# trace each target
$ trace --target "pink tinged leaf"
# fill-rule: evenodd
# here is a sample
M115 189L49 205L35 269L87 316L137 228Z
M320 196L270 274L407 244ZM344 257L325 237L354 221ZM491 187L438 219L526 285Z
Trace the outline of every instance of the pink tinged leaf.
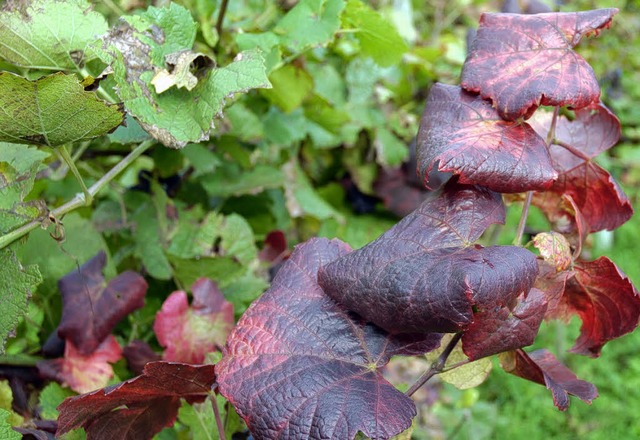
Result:
M75 270L59 280L59 288L62 295L63 306L62 317L58 329L58 335L62 338L72 342L78 351L86 355L91 354L102 341L108 336L119 321L133 311L144 306L144 298L148 286L145 280L137 273L130 271L124 272L106 283L102 271L106 263L106 255L102 250L98 254L81 266L79 270Z
M541 193L535 193L533 199L533 204L542 210L551 224L553 230L557 231L565 235L574 250L572 255L576 257L580 255L584 241L589 233L589 227L585 219L576 203L570 195L566 194L561 195L548 191Z
M557 194L570 196L588 224L590 232L595 232L605 229L613 230L628 220L633 213L633 209L627 197L610 174L591 160L599 154L609 149L618 142L620 135L620 124L616 116L603 105L599 103L575 112L575 119L570 120L563 116L558 119L555 138L550 150L554 166L560 176L549 190ZM545 133L549 128L552 117L550 113L540 111L529 121L538 133Z
M458 87L437 83L431 89L422 119L417 141L418 172L425 179L425 185L430 186L428 176L434 169L459 175L459 183L480 184L493 190L507 193L547 189L558 175L554 169L544 140L527 123L503 121L489 102Z
M569 394L574 395L589 404L598 396L598 391L593 384L578 379L573 372L557 360L553 354L543 349L529 353L519 350L506 353L500 356L501 365L507 372L547 387L552 393L555 406L564 412L569 406Z
M473 321L473 308L486 309L500 308L510 304L522 293L530 290L538 271L535 256L526 249L513 246L496 246L486 248L472 245L490 224L503 222L504 208L499 195L480 187L456 185L450 183L438 197L427 201L372 243L325 266L319 271L319 282L329 296L369 321L392 333L415 332L454 332L465 330Z
M153 362L146 365L142 375L116 385L86 394L66 399L58 408L59 413L57 437L82 426L86 431L88 439L110 439L141 440L150 439L165 427L172 426L176 419L181 397L191 401L200 401L208 395L215 380L214 365L199 366L176 363Z
M511 121L530 117L539 105L566 106L579 109L599 100L600 89L592 67L572 49L586 35L598 34L601 29L608 28L613 17L619 10L611 8L573 13L553 13L530 15L491 13L482 14L478 31L462 70L461 83L463 88L492 100L501 118Z
M188 304L187 295L184 291L175 291L166 299L154 322L154 330L160 344L166 348L163 358L167 361L183 362L196 364L204 362L205 354L217 350L223 346L229 333L234 326L234 318L233 305L227 301L215 282L205 278L201 278L192 285L193 302L190 308Z
M286 236L281 230L275 230L268 233L264 241L264 246L258 254L258 258L262 261L272 263L278 263L288 257L288 248Z
M562 315L577 314L583 322L578 339L570 352L596 357L600 356L600 350L605 343L632 331L637 327L640 319L640 297L637 290L628 278L612 261L605 257L601 257L594 261L577 261L574 266L575 276L568 281L560 307L564 309Z
M547 302L544 293L533 287L526 298L521 298L516 307L512 310L507 307L503 307L497 310L485 310L474 314L474 320L462 337L462 345L464 353L472 360L483 358L495 354L531 345L534 341L546 312Z
M118 361L122 356L122 349L113 335L108 335L91 355L83 355L70 340L66 342L64 358L42 361L38 363L38 369L42 375L68 386L73 390L79 393L85 393L105 386L113 375L113 370L110 364Z
M534 285L534 287L544 293L547 303L545 319L566 319L567 317L564 308L561 304L566 286L568 280L575 275L573 271L566 270L558 272L554 266L542 260L538 260L539 274Z
M364 323L326 296L317 282L317 272L320 267L351 251L348 245L337 240L313 239L296 247L291 256L277 274L270 289L251 305L229 337L222 361L215 366L220 391L234 406L256 438L301 439L351 439L360 431L372 438L389 438L407 429L416 413L414 403L383 378L380 370L394 355L420 355L437 348L441 338L440 334L392 336L372 325Z

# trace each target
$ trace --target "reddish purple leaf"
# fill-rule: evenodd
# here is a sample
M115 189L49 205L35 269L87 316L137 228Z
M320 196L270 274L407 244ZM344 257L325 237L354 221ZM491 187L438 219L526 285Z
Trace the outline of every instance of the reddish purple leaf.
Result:
M123 355L127 362L128 367L134 374L139 375L143 373L144 368L147 363L161 360L161 356L154 351L147 343L141 340L134 340L123 348Z
M640 319L640 297L638 292L626 275L610 260L604 256L594 261L577 261L574 266L575 276L567 281L567 285L556 315L567 317L571 314L577 314L582 320L580 335L570 351L593 357L599 357L602 346L607 342L632 331L637 327Z
M75 428L83 427L86 431L88 439L107 439L140 440L151 439L154 435L165 427L171 426L175 422L180 404L180 398L186 398L190 400L201 400L210 393L215 377L213 365L203 365L199 366L176 363L153 362L146 365L142 375L122 383L86 394L68 398L58 407L59 414L57 437Z
M503 119L512 121L522 117L527 118L541 105L578 107L586 107L599 99L600 89L592 67L572 49L586 35L598 34L601 29L608 28L618 9L601 9L574 13L552 13L531 15L486 13L481 16L479 29L462 70L461 81L462 87L492 100L498 112Z
M557 176L552 164L545 142L527 123L503 121L490 102L463 90L459 87L437 83L431 89L421 123L417 141L418 172L425 180L425 185L429 186L427 179L431 171L437 166L437 170L459 175L459 183L478 184L500 192L522 192L532 190L542 190L548 188Z
M568 280L575 275L573 271L566 270L558 272L555 267L541 259L538 261L539 269L539 273L534 286L545 294L547 303L547 307L545 319L563 319L567 317L563 315L565 309L560 306Z
M528 250L513 246L484 247L472 244L490 224L504 222L504 209L500 196L484 188L449 184L439 196L422 204L419 208L373 242L323 267L319 273L319 282L327 294L367 320L392 333L413 332L456 332L464 329L473 322L473 308L484 310L509 306L522 293L530 290L537 274L536 257Z
M554 403L560 410L565 411L569 406L569 394L573 395L590 404L598 395L598 391L593 384L578 379L573 372L557 360L553 354L546 350L537 350L528 354L522 350L518 350L501 354L501 364L507 372L545 386L552 392Z
M258 258L262 261L277 264L288 257L288 248L286 236L281 230L275 230L268 233L264 241L264 247L259 253Z
M304 438L353 439L359 430L370 438L389 438L407 429L416 413L414 402L384 379L380 371L393 355L420 355L435 349L441 340L440 334L392 336L372 325L360 321L324 294L317 282L317 272L320 267L349 252L350 248L339 240L313 239L297 247L275 277L270 289L251 305L229 337L222 361L215 366L220 391L234 406L256 438L300 439Z
M575 119L571 121L563 116L558 118L554 142L551 147L551 155L559 177L550 189L553 193L570 195L587 222L591 232L607 229L613 230L628 220L633 213L633 209L627 197L609 173L590 160L617 143L620 135L620 122L602 103L575 112ZM547 132L551 123L552 115L548 112L538 112L530 122L537 132L541 134Z
M113 370L110 364L118 361L122 356L122 349L113 335L109 335L90 355L84 355L68 340L65 346L65 354L63 358L41 361L37 365L41 375L50 379L55 380L79 393L85 393L105 386L113 376Z
M512 311L505 307L495 310L487 310L474 314L474 320L462 337L462 344L463 350L470 360L475 360L495 354L531 345L534 341L546 311L547 303L544 293L533 287L525 299L521 299L517 306Z
M234 318L233 305L227 301L215 282L205 278L200 278L192 285L193 303L189 308L186 291L175 291L164 302L161 310L157 313L153 328L159 342L162 346L166 348L163 359L167 361L191 363L196 364L204 362L205 354L217 350L223 346L229 333L234 325Z
M83 355L90 355L102 341L107 337L118 322L128 314L144 305L144 298L148 286L145 280L137 273L130 271L124 272L106 283L102 274L106 261L106 254L102 251L81 266L79 270L75 270L59 280L59 288L62 296L63 306L62 317L58 329L58 336L72 342Z
M421 186L416 186L412 185L405 171L401 168L395 169L382 169L379 173L373 187L374 191L382 200L386 209L399 217L404 217L416 209L422 203L434 194Z

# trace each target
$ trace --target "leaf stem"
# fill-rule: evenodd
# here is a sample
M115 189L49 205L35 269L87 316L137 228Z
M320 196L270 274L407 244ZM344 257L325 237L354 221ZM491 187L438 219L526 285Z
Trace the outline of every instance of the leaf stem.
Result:
M428 370L423 373L418 379L405 393L407 396L411 396L429 380L435 375L443 371L447 360L453 350L462 337L463 333L461 332L454 335L444 350L430 366Z
M216 392L212 392L210 396L211 396L211 402L214 413L217 429L218 431L219 439L226 440L226 435L224 425L223 425L219 409L217 402L217 397L215 393Z
M519 246L521 245L522 240L530 206L532 201L533 195L533 191L528 191L524 202L521 215L518 226L516 232L516 236L514 240L514 245Z
M228 5L228 0L222 0L217 20L215 27L218 37L218 41L216 45L216 46L219 45L221 39L222 33L222 29L224 18Z
M155 140L149 140L141 143L119 162L101 178L86 190L93 197L144 152L155 144ZM6 247L16 240L22 237L30 232L38 226L42 224L42 219L36 219L6 234L0 236L0 250ZM63 205L50 212L50 215L56 218L60 218L69 212L79 208L85 206L85 198L84 194L77 194L74 198Z
M76 166L74 161L70 155L65 145L61 145L60 147L53 149L58 155L66 164L72 172L75 178L79 184L83 192L84 196L84 202L86 206L90 206L92 204L93 198L89 191Z

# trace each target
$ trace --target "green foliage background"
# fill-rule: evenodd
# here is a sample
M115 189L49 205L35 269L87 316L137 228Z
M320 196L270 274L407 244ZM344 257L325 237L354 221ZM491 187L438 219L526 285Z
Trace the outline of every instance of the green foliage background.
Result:
M46 230L39 228L0 252L0 284L13 294L1 304L13 308L1 321L2 339L15 328L0 362L33 364L45 339L56 327L61 315L57 280L102 249L108 254L107 279L129 268L143 273L150 284L145 306L116 328L122 344L141 338L159 349L151 328L157 310L171 290L186 288L201 275L216 280L239 316L268 285L268 272L257 256L269 231L283 230L292 245L314 236L338 237L358 248L398 221L380 202L363 214L355 214L340 181L348 174L363 194L376 195L375 182L383 169L396 169L409 158L408 145L415 136L429 86L436 81L455 84L465 58L467 29L475 27L481 12L499 10L501 2L477 0L390 1L330 0L242 0L230 1L220 35L215 28L221 3L208 0L175 1L176 16L152 8L143 13L149 2L126 0L96 3L87 28L79 28L79 38L86 38L85 62L81 68L63 52L42 59L29 48L22 48L22 58L0 50L0 69L34 79L58 70L73 75L97 77L119 54L90 40L91 32L104 32L124 14L135 33L153 19L176 31L164 46L150 42L149 62L163 68L165 54L182 49L213 60L217 67L192 90L174 88L160 94L129 81L123 60L101 84L97 95L113 102L124 100L130 113L154 133L170 132L170 137L158 137L174 149L158 145L146 151L104 189L91 207L79 207ZM552 323L544 327L536 344L549 347L582 378L597 384L601 396L590 407L576 400L566 414L554 409L548 390L494 369L488 380L478 388L462 391L437 381L428 388L438 397L425 406L411 438L518 438L640 438L635 403L640 401L640 359L635 355L640 338L636 333L607 344L600 359L592 360L564 354L578 333L577 320L566 330ZM623 126L623 141L600 161L615 174L637 209L640 183L640 112L636 104L640 99L640 1L619 1L614 25L597 39L584 41L576 50L590 62L602 83L604 101L618 114ZM43 214L40 199L51 209L72 200L81 188L54 148L16 147L3 141L0 145L2 192L0 233L5 234ZM130 115L127 126L92 141L78 136L64 140L87 186L94 184L140 142L154 143ZM595 234L585 253L611 256L638 286L640 277L636 246L640 224L635 218L615 232ZM184 406L180 413L180 423L160 434L158 438L203 438L202 420L212 420L207 408ZM60 36L65 30L45 26L51 21L78 13L73 5L87 6L82 0L73 1L45 16L33 38L46 46L49 31ZM55 417L55 404L68 394L54 383L41 393L40 404ZM13 14L0 18L0 40L7 41L25 25ZM610 1L576 0L559 7L564 12L611 6ZM520 213L515 206L504 234L510 240ZM543 230L546 225L532 216L531 231ZM131 375L122 364L116 368L120 380ZM151 103L135 101L138 93L151 95ZM26 300L25 291L34 292L28 306ZM156 1L156 7L168 6L170 2ZM65 241L51 238L64 232ZM119 86L119 99L112 86Z

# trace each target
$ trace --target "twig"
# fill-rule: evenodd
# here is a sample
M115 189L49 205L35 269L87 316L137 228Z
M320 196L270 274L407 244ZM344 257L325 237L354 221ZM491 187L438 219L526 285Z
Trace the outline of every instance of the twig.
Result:
M457 333L452 338L444 350L430 366L428 370L423 373L418 379L405 393L407 396L411 396L429 380L435 375L443 371L447 360L453 350L462 337L462 333Z
M223 23L227 8L228 4L228 0L222 0L222 1L215 28L218 36L218 41L215 46L219 45L220 39L221 41L222 29Z
M65 145L60 146L54 149L54 150L61 160L65 162L68 167L72 172L76 180L79 184L83 192L84 196L84 202L86 206L90 206L93 200L92 196L89 192L84 181L77 168L73 159L70 155Z
M520 219L516 232L516 236L514 240L514 245L521 246L522 239L526 225L529 209L530 208L533 196L533 191L528 191L526 194L525 202L524 202Z
M211 402L214 413L217 428L220 440L226 440L226 435L223 423L221 417L217 402L217 400L215 392L212 392L210 396L211 398Z
M87 189L88 194L93 197L103 188L129 165L150 147L155 144L155 140L148 140L140 144L126 156L93 185ZM42 223L41 219L36 219L4 235L0 236L0 249L4 248L16 240L27 234ZM85 206L85 198L84 194L77 194L74 198L63 205L53 210L50 214L55 218L60 218L69 212L79 208Z

